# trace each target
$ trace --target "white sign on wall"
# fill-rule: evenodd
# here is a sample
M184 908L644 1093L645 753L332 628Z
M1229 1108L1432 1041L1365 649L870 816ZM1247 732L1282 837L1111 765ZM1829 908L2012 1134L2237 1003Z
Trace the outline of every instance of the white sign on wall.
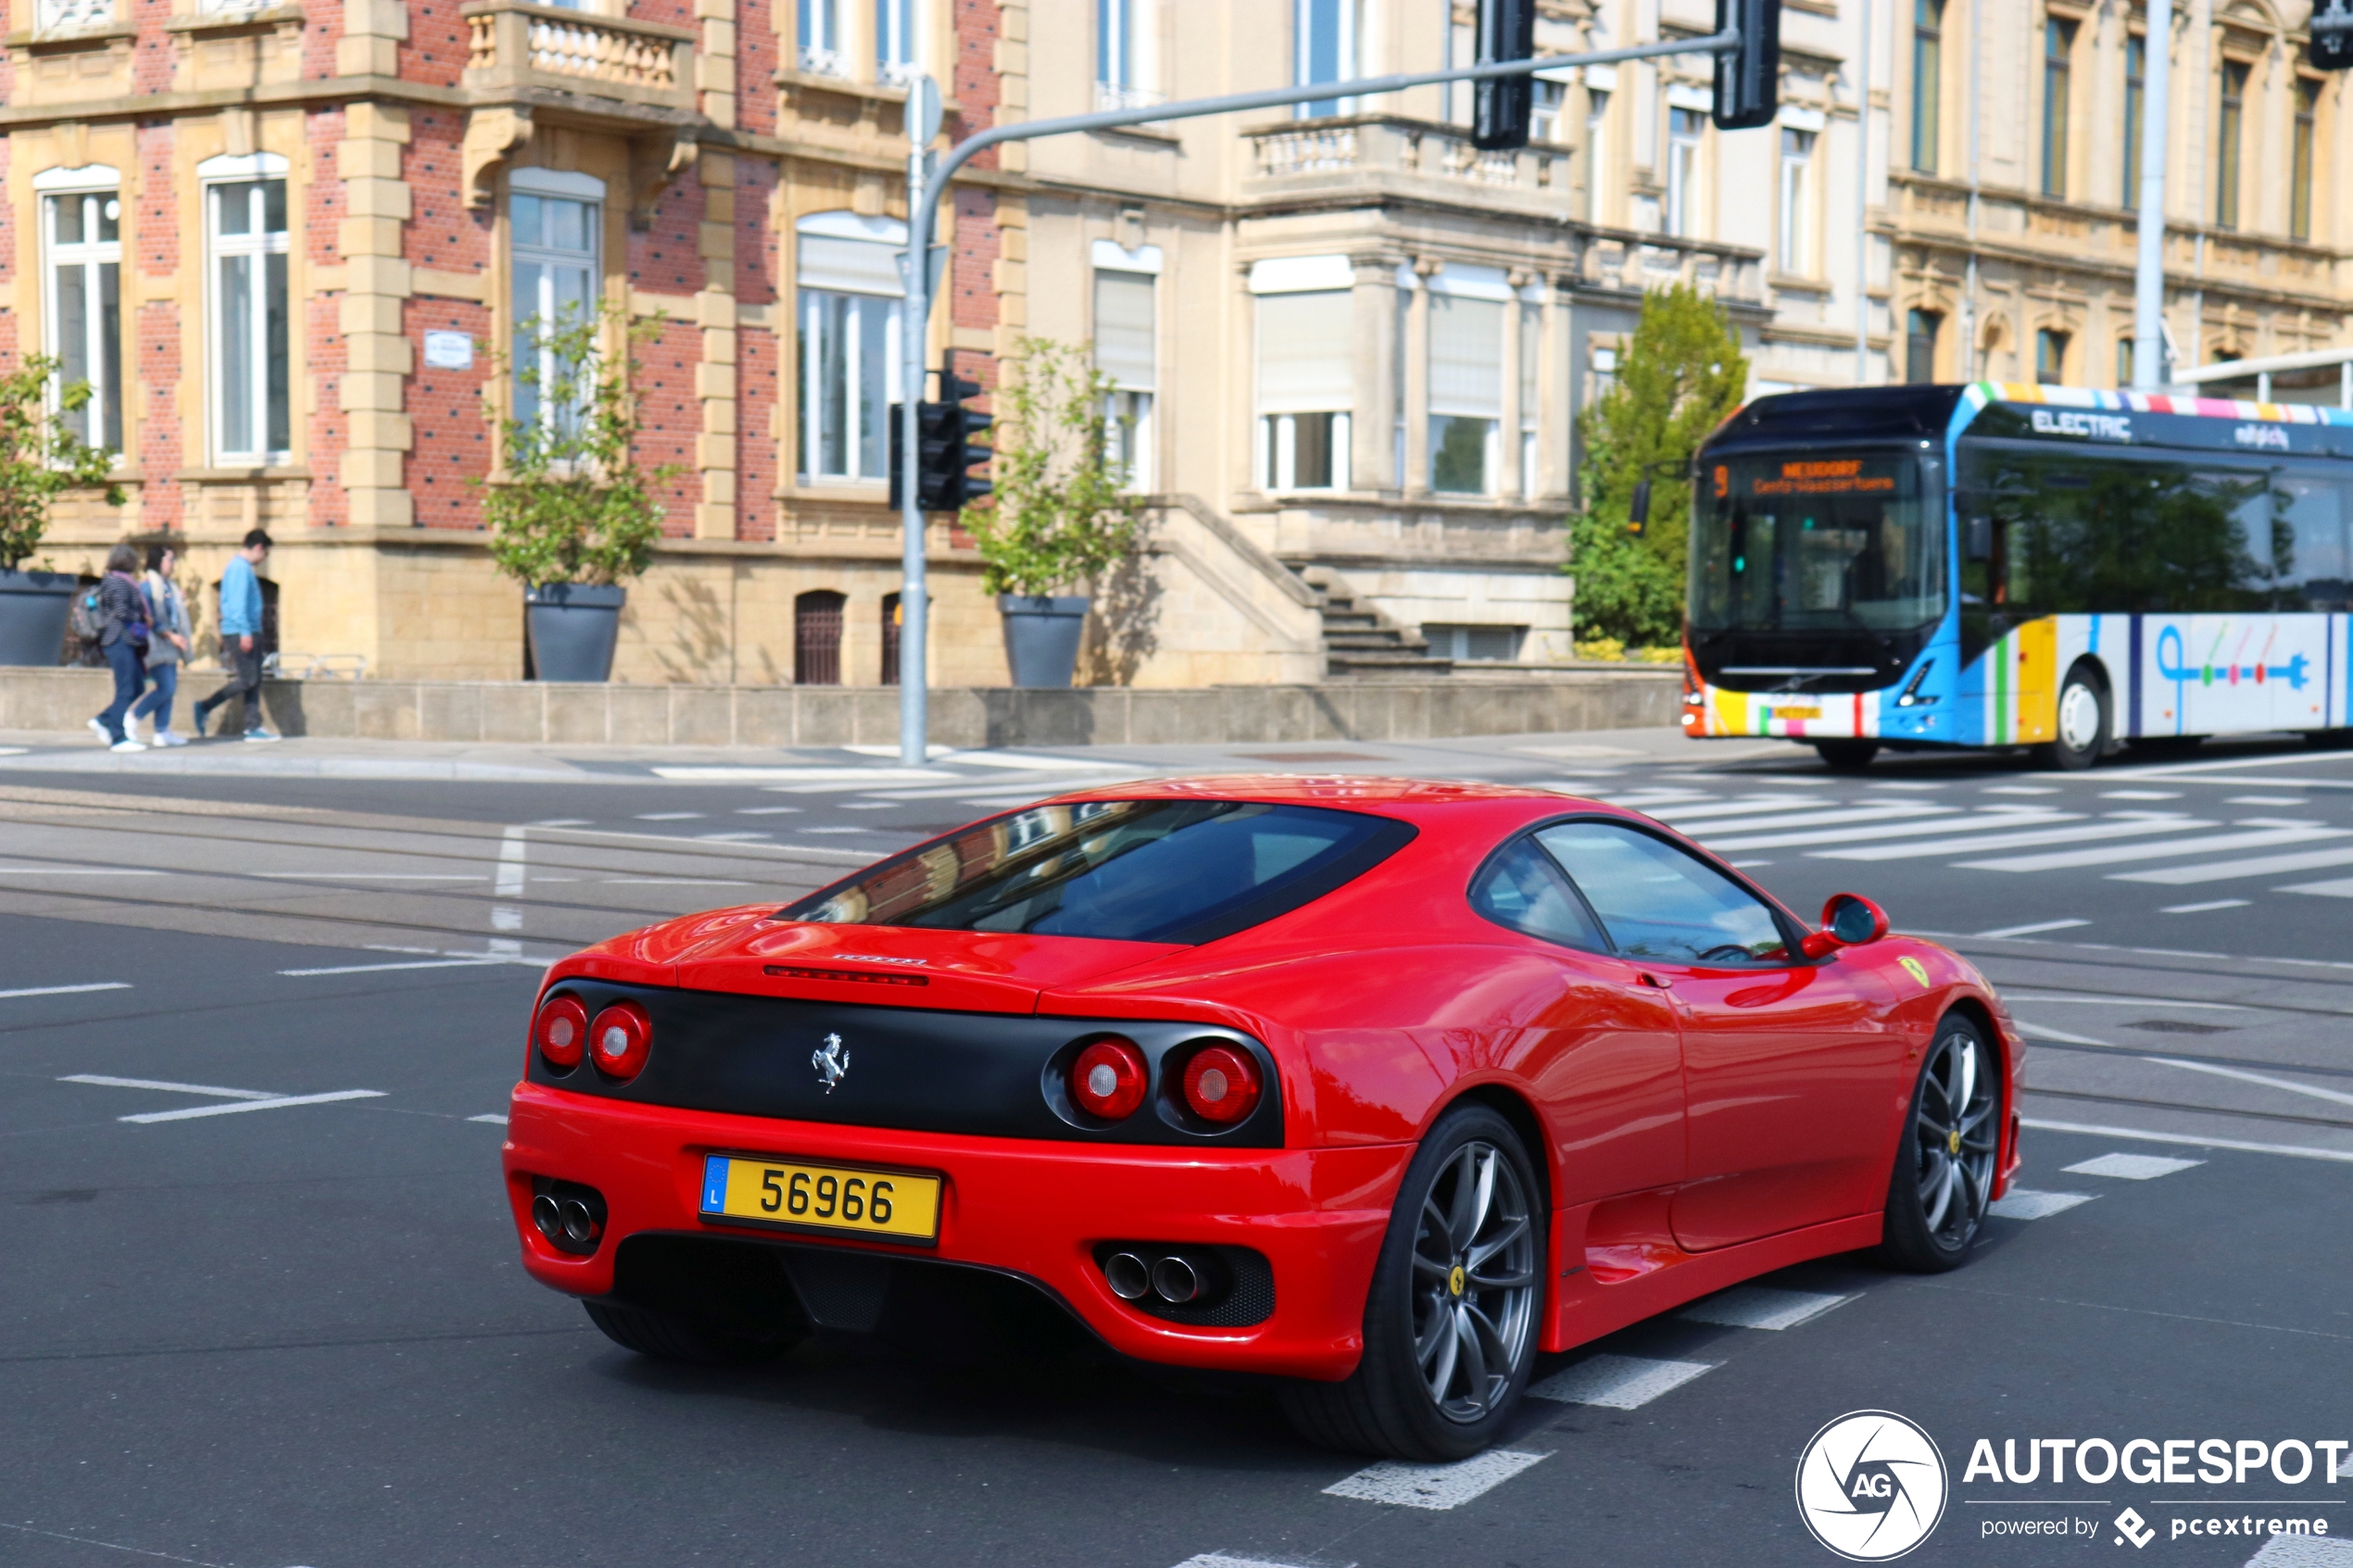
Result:
M471 334L450 331L428 331L424 339L424 358L428 367L462 370L470 369L473 366L474 344Z

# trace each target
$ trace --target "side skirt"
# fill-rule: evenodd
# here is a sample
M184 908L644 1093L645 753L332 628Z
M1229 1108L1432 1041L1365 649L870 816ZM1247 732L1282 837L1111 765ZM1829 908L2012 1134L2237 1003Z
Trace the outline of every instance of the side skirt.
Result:
M1583 1242L1587 1210L1573 1210L1555 1217L1554 1304L1540 1348L1548 1353L1566 1350L1697 1298L1759 1275L1813 1259L1880 1245L1884 1217L1876 1212L1822 1223L1700 1254L1668 1248L1646 1248L1655 1265L1634 1276L1606 1283L1594 1277Z

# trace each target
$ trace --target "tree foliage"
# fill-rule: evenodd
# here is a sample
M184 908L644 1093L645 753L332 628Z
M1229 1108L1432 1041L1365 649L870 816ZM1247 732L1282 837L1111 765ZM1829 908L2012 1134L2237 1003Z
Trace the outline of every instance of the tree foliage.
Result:
M984 592L1039 596L1091 581L1130 554L1140 520L1141 499L1124 492L1126 469L1110 457L1108 401L1115 384L1096 368L1085 347L1041 338L1024 338L1010 367L1015 372L997 389L993 494L985 505L964 509L962 523L974 535L984 564Z
M1699 445L1742 403L1748 373L1736 330L1711 296L1680 283L1646 295L1632 339L1621 349L1616 381L1593 404L1581 421L1585 509L1571 519L1569 570L1575 573L1574 623L1579 639L1613 638L1631 646L1662 646L1680 642L1687 568L1691 458ZM1648 521L1641 536L1628 531L1633 488L1647 473L1653 483Z
M684 470L678 464L641 470L635 453L642 425L629 387L636 364L624 351L660 330L656 321L626 325L620 308L606 304L592 311L562 310L551 323L525 322L526 349L514 379L531 404L524 416L490 414L503 434L504 475L485 483L484 510L493 558L499 570L529 587L572 583L611 585L644 572L665 510L652 492ZM620 337L625 350L616 358L600 351L609 337Z
M57 392L53 408L49 392L61 362L54 357L34 354L0 377L0 570L15 570L37 549L45 532L54 498L67 490L103 487L108 505L124 506L125 495L108 480L114 455L83 442L58 416L88 408L93 391L85 382L74 382Z

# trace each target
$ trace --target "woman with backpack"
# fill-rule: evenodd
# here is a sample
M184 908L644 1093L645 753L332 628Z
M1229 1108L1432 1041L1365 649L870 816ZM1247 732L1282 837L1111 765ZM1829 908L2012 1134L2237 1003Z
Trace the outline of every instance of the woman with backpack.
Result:
M130 711L130 729L134 734L138 719L153 716L154 724L153 745L169 747L187 745L187 740L170 729L178 670L190 649L190 625L184 601L172 580L177 553L168 545L152 545L146 551L146 572L141 586L153 627L145 656L146 676L153 685Z
M128 541L116 544L107 558L105 573L95 592L100 648L114 676L114 700L101 714L90 720L90 728L116 752L144 752L147 747L126 734L125 718L144 685L144 652L150 639L152 621L138 581L139 555Z

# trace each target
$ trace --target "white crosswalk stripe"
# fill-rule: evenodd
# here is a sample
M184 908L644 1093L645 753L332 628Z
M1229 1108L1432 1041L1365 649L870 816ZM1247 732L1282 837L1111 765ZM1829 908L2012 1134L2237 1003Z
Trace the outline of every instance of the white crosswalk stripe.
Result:
M2183 885L2245 877L2271 875L2353 864L2353 848L2340 848L2129 872L2112 873L2108 879L2173 885Z
M1988 1206L1988 1212L1996 1217L2026 1221L2050 1217L2095 1200L2096 1195L2055 1192L2013 1188L2007 1195Z
M1761 796L1686 807L1677 806L1666 810L1649 813L1663 821L1676 824L1691 822L1736 817L1745 813L1766 813L1822 808L1826 804L1818 799L1803 797L1778 797Z
M2136 837L2206 829L2220 825L2211 821L2183 817L2085 823L2074 826L2016 832L1955 841L1870 847L1810 852L1810 857L1866 861L1952 855L2062 843Z
M1537 1399L1632 1411L1712 1370L1718 1363L1601 1354L1591 1356L1529 1386L1529 1394Z
M2353 831L2312 827L2279 828L2246 833L2215 834L2156 844L2128 845L1962 863L1966 868L2020 872L2070 869L2144 859L2166 858L2254 848L2322 839L2353 837Z
M1848 826L1803 832L1719 838L1708 834L1702 839L1714 849L1730 851L1905 838L1986 830L2017 824L2056 823L2077 820L2073 814L2055 811L1961 817Z
M1323 1489L1328 1495L1392 1505L1435 1510L1450 1510L1470 1501L1549 1456L1496 1448L1453 1464L1422 1464L1395 1461L1378 1462Z
M1718 834L1848 824L1956 814L1953 808L1919 808L1906 804L1885 805L1775 814L1757 814L1702 823L1708 833ZM1681 819L1670 816L1661 819L1675 826Z

